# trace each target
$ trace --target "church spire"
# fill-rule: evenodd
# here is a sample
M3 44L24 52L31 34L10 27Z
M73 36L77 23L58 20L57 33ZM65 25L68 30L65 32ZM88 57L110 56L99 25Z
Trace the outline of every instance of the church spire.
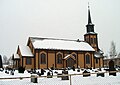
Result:
M88 2L88 24L92 24L90 12L90 7Z
M92 22L90 12L90 7L88 2L88 24L86 25L87 29L87 33L89 33L93 32L94 34L94 24L92 24Z
M97 33L94 32L94 23L93 25L91 18L90 11L89 2L88 5L88 19L87 17L88 21L88 22L86 26L86 32L87 32L84 36L84 40L90 44L95 50L96 52L99 48L98 49L98 44Z

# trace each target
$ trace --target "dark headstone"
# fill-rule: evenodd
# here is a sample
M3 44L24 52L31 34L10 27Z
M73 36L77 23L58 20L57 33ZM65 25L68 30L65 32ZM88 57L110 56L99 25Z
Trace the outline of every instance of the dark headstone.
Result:
M114 61L112 60L110 60L109 65L109 75L117 76L116 75L116 70L114 66Z
M78 66L77 72L80 72L80 66Z
M5 70L5 73L7 73L7 70Z
M101 68L97 69L100 71L101 71Z
M86 70L84 70L83 75L83 77L87 77L90 76L90 72Z
M67 70L71 70L71 67L67 67Z
M52 76L50 72L47 73L47 78L52 78Z
M32 74L31 77L31 82L35 83L39 82L37 80L37 75L33 74L35 75Z
M41 74L38 70L37 75L40 76L41 76Z
M36 69L33 69L32 73L35 74L36 74Z
M99 76L104 77L104 73L97 73L97 78Z
M2 58L0 54L0 68L3 68Z
M31 70L27 70L28 73L31 73Z
M72 67L73 71L75 71L75 66Z
M24 73L25 69L24 67L20 66L18 69L19 74L20 73Z
M57 78L61 78L62 77L62 73L58 73L57 76Z
M58 74L58 72L56 70L54 73Z
M41 75L44 75L44 72L47 72L43 69L41 69Z
M68 71L63 70L62 73L63 77L62 75L62 80L69 80L69 76L67 75L68 73ZM65 75L67 76L64 76Z
M9 74L9 71L5 70L5 73L8 74Z

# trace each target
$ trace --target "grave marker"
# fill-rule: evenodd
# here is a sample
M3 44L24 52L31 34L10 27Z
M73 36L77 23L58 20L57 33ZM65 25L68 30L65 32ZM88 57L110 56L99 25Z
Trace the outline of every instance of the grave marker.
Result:
M114 61L112 60L110 60L109 65L109 75L111 75L116 76L116 72L113 72L117 70L114 68Z

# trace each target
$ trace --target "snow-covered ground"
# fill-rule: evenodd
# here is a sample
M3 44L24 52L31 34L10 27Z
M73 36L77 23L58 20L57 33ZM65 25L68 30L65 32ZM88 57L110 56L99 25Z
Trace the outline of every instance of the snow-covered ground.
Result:
M109 76L109 74L107 73L105 73L105 77L96 77L96 74L90 74L92 75L88 77L84 77L81 75L77 75L71 76L71 81L72 85L120 85L120 74L118 71L117 76ZM32 83L30 78L20 79L22 80L18 79L2 79L2 80L0 79L0 85L70 85L70 79L68 80L61 80L61 78L57 78L57 77L50 78L42 77L43 78L38 78L38 83ZM24 74L17 73L19 72L17 71L15 71L15 75L6 74L5 72L0 72L0 78L7 78L20 77L29 77L32 75L28 73L27 72L26 70ZM69 71L68 70L69 74L79 74L83 71L79 72L70 70ZM58 73L60 73L63 71L59 70ZM56 75L55 73L53 74ZM53 71L55 72L55 70ZM46 73L45 74L46 76Z

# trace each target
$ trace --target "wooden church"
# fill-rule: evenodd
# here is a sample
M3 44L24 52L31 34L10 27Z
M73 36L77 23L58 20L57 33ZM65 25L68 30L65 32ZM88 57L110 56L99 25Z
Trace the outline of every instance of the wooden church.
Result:
M48 38L34 37L30 37L29 36L28 41L26 46L18 46L17 51L14 55L13 53L14 68L18 68L20 66L24 67L27 69L35 69L48 68L53 67L58 69L63 68L75 66L75 67L86 68L92 68L90 67L96 68L103 67L103 52L99 49L98 44L98 39L97 34L98 33L94 32L94 24L92 24L90 12L90 8L88 6L88 24L86 25L86 29L87 31L85 35L84 36L84 41L76 40L62 39Z

